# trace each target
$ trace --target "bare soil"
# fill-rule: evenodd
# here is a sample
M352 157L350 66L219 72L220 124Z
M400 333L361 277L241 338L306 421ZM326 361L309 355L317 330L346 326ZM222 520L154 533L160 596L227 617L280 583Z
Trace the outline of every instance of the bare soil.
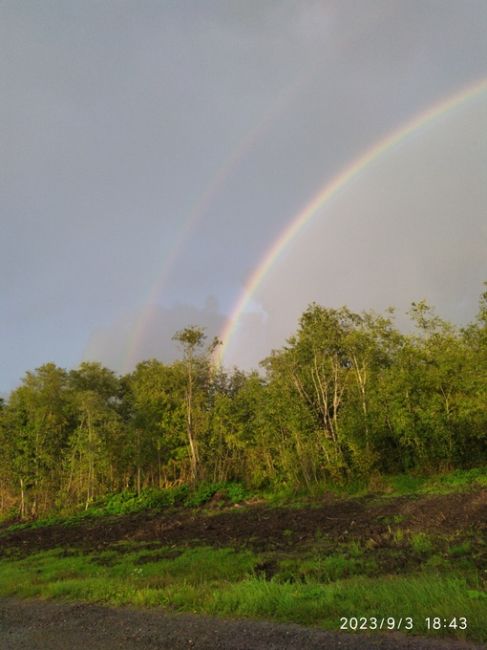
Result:
M0 530L0 556L23 556L41 550L63 548L68 553L75 551L95 553L119 542L137 542L150 548L164 547L160 551L165 557L176 556L181 548L198 545L221 547L248 548L259 553L269 552L270 556L305 553L321 544L333 548L336 544L358 540L372 549L376 557L383 555L384 563L380 571L400 572L414 557L410 548L401 556L387 552L392 545L391 532L398 527L410 533L418 531L458 539L466 536L476 540L476 563L486 567L487 489L477 489L468 493L414 497L342 499L330 496L298 508L273 507L262 503L247 503L236 507L217 499L205 509L178 509L88 520L72 525L58 525L14 531ZM372 649L448 650L481 648L486 646L444 639L414 637L393 633L374 636L325 631L313 628L248 620L225 620L208 617L129 608L109 608L95 605L0 599L0 650L112 650L119 648L134 650L195 648L212 650L329 649L355 650ZM271 559L259 568L265 576L272 577L275 567Z
M274 507L260 503L229 507L217 502L214 509L208 508L196 510L178 509L156 512L144 512L130 515L89 519L73 525L53 525L42 528L30 528L11 532L5 531L0 537L0 555L13 552L23 554L59 547L78 548L88 551L98 550L117 542L132 541L152 543L165 546L192 546L196 544L220 547L249 548L256 552L286 550L314 545L319 538L336 543L363 540L375 547L387 546L391 536L391 529L398 528L412 532L418 531L447 536L469 531L484 539L487 532L487 488L464 493L414 497L344 499L328 496L320 502L315 501L308 506L297 508Z

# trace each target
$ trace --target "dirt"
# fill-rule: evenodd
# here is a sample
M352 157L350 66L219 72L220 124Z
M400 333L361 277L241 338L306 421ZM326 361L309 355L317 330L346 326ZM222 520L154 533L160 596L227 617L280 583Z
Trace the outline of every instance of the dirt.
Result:
M111 608L94 605L60 603L6 599L0 599L0 650L127 650L294 650L299 647L308 650L375 650L472 650L486 647L465 642L419 637L406 637L398 633L377 636L331 632L295 625L286 625L250 620L226 620L186 614L171 614L157 610L142 611L131 608Z
M55 525L3 533L0 538L0 555L9 553L24 554L57 547L93 550L102 549L116 542L144 542L148 544L179 547L198 544L222 547L249 548L256 552L283 551L315 545L319 539L336 543L362 540L372 547L387 546L392 530L398 528L412 533L416 531L449 536L470 531L478 537L484 538L487 531L487 488L465 493L416 497L340 499L328 496L319 503L315 502L306 507L294 508L273 507L263 504L244 505L215 511L182 509L159 512L146 512L123 516L89 520L73 525Z
M88 520L74 525L55 525L9 532L5 529L0 536L0 555L27 555L33 552L59 547L67 555L78 552L97 552L119 542L135 542L152 549L159 549L160 559L176 558L184 547L202 544L217 547L249 548L257 552L270 552L273 559L265 560L255 569L270 579L276 570L275 554L301 553L322 545L359 540L384 560L383 572L392 556L388 552L391 543L391 532L398 528L411 533L417 531L450 537L470 535L480 540L483 549L487 530L487 489L478 489L469 493L415 497L342 499L330 496L298 508L273 507L262 503L241 504L237 507L215 502L205 509L181 509ZM87 650L123 648L129 650L196 648L201 649L250 649L338 648L349 650L365 648L427 650L480 648L484 646L442 639L407 637L395 632L374 636L325 631L313 628L247 620L225 620L202 616L125 608L117 609L92 605L6 599L0 599L0 650ZM401 557L394 556L390 571L397 572L401 563L414 562L414 555L410 550ZM99 556L100 563L111 561L109 557Z

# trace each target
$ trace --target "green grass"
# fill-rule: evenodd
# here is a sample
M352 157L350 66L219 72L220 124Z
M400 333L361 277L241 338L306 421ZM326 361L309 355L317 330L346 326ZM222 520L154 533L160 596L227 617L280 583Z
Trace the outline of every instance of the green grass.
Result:
M155 577L161 580L176 581L180 579L189 580L194 584L215 580L237 580L251 574L259 558L248 551L236 551L232 549L215 549L200 547L178 551L172 548L162 547L155 549L137 548L135 544L124 548L120 547L93 554L83 554L78 552L55 549L34 554L24 558L4 560L0 561L0 590L10 584L9 580L14 575L13 587L17 578L26 579L41 586L54 581L95 576L103 580L150 580Z
M308 507L318 502L323 495L330 493L340 497L360 497L372 494L381 494L392 497L431 494L445 494L468 491L468 490L487 486L487 465L470 469L459 469L442 474L430 475L418 475L413 473L392 475L378 475L369 480L358 480L338 482L329 481L317 484L308 489L285 486L276 486L272 489L261 494L268 504L277 506Z
M450 547L449 552L452 557L458 557L469 556L472 551L472 543L468 540L455 545Z
M0 561L0 594L8 596L22 596L59 597L117 604L140 602L140 593L152 593L155 589L160 594L187 587L201 591L214 585L227 584L252 576L259 558L248 551L238 552L231 549L212 549L201 547L182 550L176 556L174 549L162 548L150 550L144 549L121 550L114 549L97 554L85 555L56 550L34 554L25 558ZM158 604L167 604L167 597Z
M410 543L411 547L416 553L423 554L427 554L433 552L434 544L430 536L422 532L411 534Z
M414 633L436 634L425 627L425 617L468 617L468 629L439 631L441 635L487 641L487 603L485 562L486 542L476 530L460 531L451 535L435 535L409 530L405 516L394 514L378 519L384 530L380 537L339 543L317 528L313 543L302 545L299 541L299 530L289 528L282 532L287 548L259 554L246 550L200 547L162 547L156 543L120 542L100 551L85 555L78 549L56 549L21 557L14 548L0 562L0 595L77 600L115 605L158 606L178 610L233 616L251 616L338 629L340 617L414 617ZM139 496L126 492L108 496L86 511L79 511L64 517L58 515L28 524L38 528L51 524L74 525L90 517L105 517L107 525L113 517L143 510L205 506L217 492L224 494L227 503L238 502L248 495L239 484L205 484L192 491L183 486L172 490L145 490ZM469 490L487 484L487 472L484 467L432 477L396 476L376 482L386 496L440 494ZM312 497L285 490L267 501L268 505L295 507L312 506L320 503L319 492ZM357 486L335 487L343 496L352 489L357 496L363 488ZM12 531L11 527L3 529L1 535ZM384 496L366 502L383 501ZM321 494L329 489L321 485Z
M317 484L310 490L292 488L285 486L275 486L272 491L262 492L249 491L242 484L234 482L203 483L192 489L185 485L164 489L147 488L138 495L130 490L103 496L86 510L82 506L55 512L33 521L17 523L4 527L0 532L0 536L16 530L54 525L76 525L88 519L111 516L117 516L152 510L158 511L181 507L190 508L205 506L218 493L230 504L240 503L253 497L262 498L268 505L296 508L319 506L323 495L331 493L343 497L359 497L371 494L382 494L389 497L434 494L448 494L487 486L487 466L465 470L456 470L442 475L426 476L418 476L411 474L378 477L372 484L358 481L338 484L332 482ZM0 517L0 523L5 523L14 518L13 510Z
M174 559L158 559L161 550L131 552L121 555L115 564L103 565L99 560L117 557L116 553L94 556L67 555L57 552L42 553L23 560L0 564L0 591L3 595L34 596L80 600L118 605L160 606L222 615L252 616L317 625L336 630L340 616L412 616L415 621L415 632L425 632L424 617L429 616L451 617L466 616L469 624L467 637L486 640L485 620L486 594L463 578L454 576L440 576L433 573L403 577L372 577L356 576L344 579L336 572L337 556L320 564L305 563L299 570L307 573L305 581L264 580L254 574L257 557L249 553L237 553L231 549L188 549Z
M73 549L55 550L35 554L25 558L0 561L0 595L77 600L115 605L160 606L177 610L233 616L248 616L315 625L336 630L341 616L375 616L414 617L414 633L426 632L424 619L428 616L453 617L465 616L468 620L468 632L449 630L445 635L487 641L486 609L487 596L475 567L469 566L463 576L454 569L457 558L452 562L431 552L420 572L397 576L377 575L377 565L366 549L355 543L340 545L335 553L297 557L260 556L249 551L236 551L232 549L147 547L142 545L124 543L90 555L83 555ZM267 561L274 561L275 569L272 579L265 579L258 567ZM424 539L418 536L415 543L424 548Z
M462 577L441 577L431 574L418 576L369 578L356 577L324 585L319 583L297 584L270 582L255 579L243 581L215 595L210 612L271 618L278 620L320 625L330 629L337 629L340 617L363 616L372 617L392 616L398 619L407 616L414 617L414 633L426 632L425 618L430 615L448 618L466 616L468 620L468 629L466 637L482 640L487 638L485 626L485 593L469 587Z
M316 581L322 583L329 583L347 577L355 575L367 575L377 572L377 563L372 559L358 558L350 557L342 553L336 553L325 556L302 559L295 559L283 560L279 566L279 570L274 577L277 582L296 582L311 583Z
M388 491L391 496L396 496L416 494L446 494L454 492L462 492L474 488L487 486L487 466L465 470L457 470L443 474L431 476L417 476L409 474L405 474L389 477L385 477L385 482L388 487Z
M39 528L55 525L73 526L92 518L127 515L150 510L157 511L180 507L189 508L204 506L218 493L224 497L230 504L237 503L253 495L239 483L231 482L221 482L217 483L202 483L191 490L188 485L183 485L165 489L146 488L139 495L132 491L125 491L107 495L95 502L87 509L74 507L67 511L56 512L38 519L31 521L13 524L0 531L0 535L14 531L29 528Z

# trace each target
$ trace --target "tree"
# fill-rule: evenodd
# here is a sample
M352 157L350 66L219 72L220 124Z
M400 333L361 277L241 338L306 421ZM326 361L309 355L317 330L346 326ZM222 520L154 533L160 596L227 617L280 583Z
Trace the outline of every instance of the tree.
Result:
M123 425L120 415L120 383L114 373L100 364L92 362L84 362L77 369L70 372L69 379L73 408L76 418L76 424L71 433L69 451L66 464L67 482L65 490L68 495L73 494L77 500L83 499L86 509L97 495L107 489L115 489L117 482L115 477L119 447L118 440L123 432Z
M12 392L5 413L5 434L12 464L11 471L20 493L19 508L21 517L32 516L48 509L54 497L60 489L62 474L60 462L66 448L71 417L67 383L67 373L52 363L47 363L32 372L27 372L20 387Z
M133 373L123 378L124 390L124 417L130 432L130 439L125 449L126 462L131 471L135 462L135 483L138 493L144 484L164 487L177 478L176 474L179 470L179 460L182 451L187 452L184 408L185 404L185 396L186 370L180 362L170 365L166 365L154 359L139 363Z
M190 453L190 469L192 483L198 479L199 467L199 455L197 435L195 427L194 416L194 399L195 383L196 379L195 372L198 362L196 351L202 347L206 336L203 328L192 325L179 331L173 336L173 340L177 341L183 348L184 360L186 371L186 428ZM213 352L214 348L217 344L216 339L209 351Z
M264 426L262 416L265 398L264 393L265 389L263 379L255 372L247 374L234 368L233 374L228 375L220 369L215 381L216 389L212 404L208 443L206 451L205 463L213 481L239 480L254 485L259 485L266 474L268 457L273 451L269 444L267 421Z

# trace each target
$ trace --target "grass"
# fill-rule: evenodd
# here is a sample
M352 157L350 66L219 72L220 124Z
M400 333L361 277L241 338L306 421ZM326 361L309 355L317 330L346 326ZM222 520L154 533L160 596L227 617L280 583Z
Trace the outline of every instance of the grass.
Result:
M240 552L230 549L197 548L180 550L161 548L148 550L134 546L123 552L116 548L98 554L86 555L58 550L38 553L27 558L0 562L0 593L5 596L56 598L103 603L114 605L161 606L171 609L232 616L247 616L322 626L329 629L337 629L340 616L374 616L413 617L415 633L426 632L425 619L429 615L445 618L464 616L468 619L468 631L452 630L456 637L487 640L485 620L487 598L473 573L468 578L452 573L442 575L434 571L424 571L419 574L403 576L366 576L367 566L362 550L355 549L323 558L308 559L300 563L281 561L276 575L270 581L257 574L256 568L263 558L246 551Z
M83 554L79 549L56 549L19 557L15 549L0 561L0 596L54 598L120 605L135 605L231 616L248 616L320 626L338 630L340 617L413 617L415 634L437 634L487 642L486 541L473 529L441 535L408 529L408 519L398 513L378 519L383 528L379 536L338 543L319 528L311 543L301 544L299 530L293 527L282 531L286 546L264 552L195 546L170 547L138 542L117 542L105 549ZM140 510L182 507L194 508L209 503L216 492L225 494L227 503L240 501L246 494L238 484L203 485L192 493L186 488L163 491L147 490L140 495L124 493L108 497L85 512L78 512L64 518L58 516L29 524L38 528L55 523L69 526L91 517L105 517L107 526L111 517ZM391 477L384 479L382 487L386 495L443 494L487 485L487 470L477 468L435 477ZM464 616L468 619L468 629L427 631L425 619L434 616L448 619ZM282 493L269 503L298 507L310 504L309 495Z
M392 475L378 475L369 480L356 480L340 483L330 481L315 485L308 489L298 489L286 486L275 487L272 491L268 491L261 494L267 503L272 505L298 507L311 506L325 494L329 493L343 497L360 497L372 494L379 494L392 497L431 494L446 494L466 491L480 487L487 487L487 466L483 466L470 469L461 469L434 475L417 475L413 473Z
M396 496L416 494L447 494L455 492L462 492L477 487L487 487L487 466L464 470L457 470L443 474L432 476L416 476L409 474L396 475L385 479L387 485L389 489L387 490L391 496Z
M297 559L283 560L280 564L279 571L276 573L275 580L282 583L291 582L311 583L316 581L320 583L329 583L347 577L355 575L369 575L377 572L378 567L376 562L372 559L368 559L360 557L350 557L343 553L335 553L323 557L321 556L303 559Z
M446 494L466 491L487 485L487 466L464 470L457 470L440 475L430 476L418 476L411 474L405 474L379 477L372 485L359 481L341 484L333 483L316 484L312 491L281 486L267 492L250 491L238 482L202 483L192 490L186 485L163 489L147 488L138 495L131 490L107 495L95 502L87 509L80 507L57 512L29 522L17 522L0 530L0 535L17 530L55 525L76 525L86 519L129 514L150 510L158 511L177 507L194 508L204 506L210 502L218 492L228 504L232 504L243 502L254 497L260 498L269 505L299 508L319 506L323 495L329 493L344 497L361 497L372 493L392 497L431 494ZM14 518L13 510L0 517L0 523L7 523Z
M416 553L423 554L431 553L433 549L433 542L430 537L430 536L422 532L411 534L410 543L411 547Z
M226 584L243 579L254 574L254 568L260 559L249 552L201 547L178 551L176 556L174 549L163 547L150 550L134 546L127 548L114 548L100 553L86 554L56 549L34 554L21 559L0 560L0 594L5 595L52 597L57 596L116 604L131 603L134 594L144 590L170 591L176 586L187 586L199 589L209 585Z
M336 629L339 617L362 616L392 616L397 618L411 616L415 623L414 632L426 632L425 619L428 615L450 618L464 614L468 620L470 638L485 639L485 602L482 592L469 588L462 577L440 577L432 574L418 576L369 578L365 577L355 577L325 585L318 583L294 584L249 580L243 581L218 594L213 602L214 612L243 615L262 616L279 620L321 625L330 629Z
M452 557L458 557L467 556L471 554L472 550L472 546L471 542L467 540L459 544L450 547L449 552Z
M67 526L76 525L88 519L95 518L132 514L149 510L158 511L170 508L193 508L204 506L218 493L230 504L235 504L253 495L239 483L231 482L221 482L217 483L202 483L192 490L186 485L164 489L146 488L139 494L130 490L107 495L92 504L88 509L75 507L65 511L56 512L35 520L13 524L0 531L0 538L3 533L29 528L41 528L54 525L63 525ZM11 511L8 516L12 517Z

